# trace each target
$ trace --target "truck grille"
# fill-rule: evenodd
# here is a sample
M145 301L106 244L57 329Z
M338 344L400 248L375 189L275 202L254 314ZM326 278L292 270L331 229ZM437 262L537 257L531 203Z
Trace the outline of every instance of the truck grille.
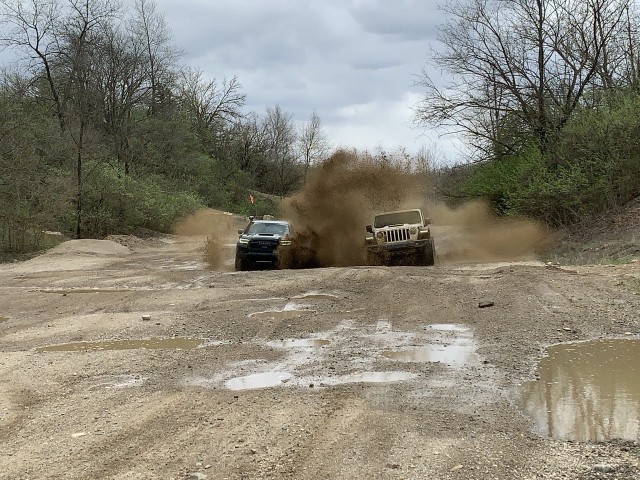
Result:
M410 239L410 234L408 228L401 228L397 229L392 229L384 231L384 242L394 242L405 241Z

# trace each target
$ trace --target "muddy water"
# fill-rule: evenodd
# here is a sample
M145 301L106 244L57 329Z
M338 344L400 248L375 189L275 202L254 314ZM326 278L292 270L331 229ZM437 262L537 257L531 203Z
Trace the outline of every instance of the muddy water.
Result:
M267 344L273 347L286 349L293 348L319 348L330 344L330 340L320 339L288 339L290 340L274 341L268 342Z
M1 317L0 315L0 323L2 323L7 321L10 319L7 317Z
M563 440L584 441L604 441L615 438L638 441L640 431L640 339L610 339L557 345L547 348L547 355L541 359L537 369L539 380L525 383L520 387L520 407L534 421L536 430L543 435Z
M267 372L263 373L259 373L246 376L229 379L225 384L228 389L233 390L242 390L264 388L277 386L287 382L292 378L291 374L284 372Z
M477 363L477 356L474 352L475 346L462 341L460 344L454 344L446 346L442 345L432 345L397 351L388 349L382 352L382 356L388 359L407 362L421 362L442 363L454 366L460 366L472 363Z
M382 351L382 356L390 360L406 362L427 363L441 363L455 367L460 367L472 364L477 364L479 360L471 331L463 325L451 324L432 324L427 328L445 334L437 336L439 342L434 342L427 345L419 346L397 350L389 348Z
M52 352L50 351L63 352L97 351L116 350L155 349L180 349L184 350L193 349L205 343L206 339L190 338L153 338L155 339L131 340L112 340L92 342L78 342L54 345L45 347L37 348L36 352Z

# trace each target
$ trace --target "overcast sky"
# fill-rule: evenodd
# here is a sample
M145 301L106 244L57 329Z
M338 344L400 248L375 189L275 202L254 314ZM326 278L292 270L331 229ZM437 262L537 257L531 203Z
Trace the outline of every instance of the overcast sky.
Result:
M202 70L208 77L219 80L237 75L247 96L246 109L262 114L266 108L278 105L298 122L307 121L315 108L324 130L334 146L373 150L379 147L389 150L401 145L414 154L423 144L449 158L456 153L448 141L440 140L433 132L427 136L413 124L411 106L418 102L422 93L415 83L426 61L430 45L435 45L436 29L443 19L433 0L157 0L158 11L163 13L172 31L176 45L186 53L183 61Z

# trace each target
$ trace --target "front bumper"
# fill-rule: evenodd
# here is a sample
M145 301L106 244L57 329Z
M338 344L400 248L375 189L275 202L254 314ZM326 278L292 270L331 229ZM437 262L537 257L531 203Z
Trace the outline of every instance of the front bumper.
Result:
M367 245L367 250L371 253L392 257L395 256L400 256L416 254L423 250L428 245L430 241L428 238L423 240L411 240L399 242L392 242L380 244Z

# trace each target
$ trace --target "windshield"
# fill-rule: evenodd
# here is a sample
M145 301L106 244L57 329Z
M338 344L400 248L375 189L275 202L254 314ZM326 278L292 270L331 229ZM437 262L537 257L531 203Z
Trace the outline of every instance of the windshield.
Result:
M262 234L269 234L282 236L286 235L289 231L288 225L282 223L260 222L251 224L248 229L245 233L249 235Z
M416 210L411 210L413 211L397 212L379 215L375 216L375 228L381 228L392 225L415 224L422 223L420 212Z

